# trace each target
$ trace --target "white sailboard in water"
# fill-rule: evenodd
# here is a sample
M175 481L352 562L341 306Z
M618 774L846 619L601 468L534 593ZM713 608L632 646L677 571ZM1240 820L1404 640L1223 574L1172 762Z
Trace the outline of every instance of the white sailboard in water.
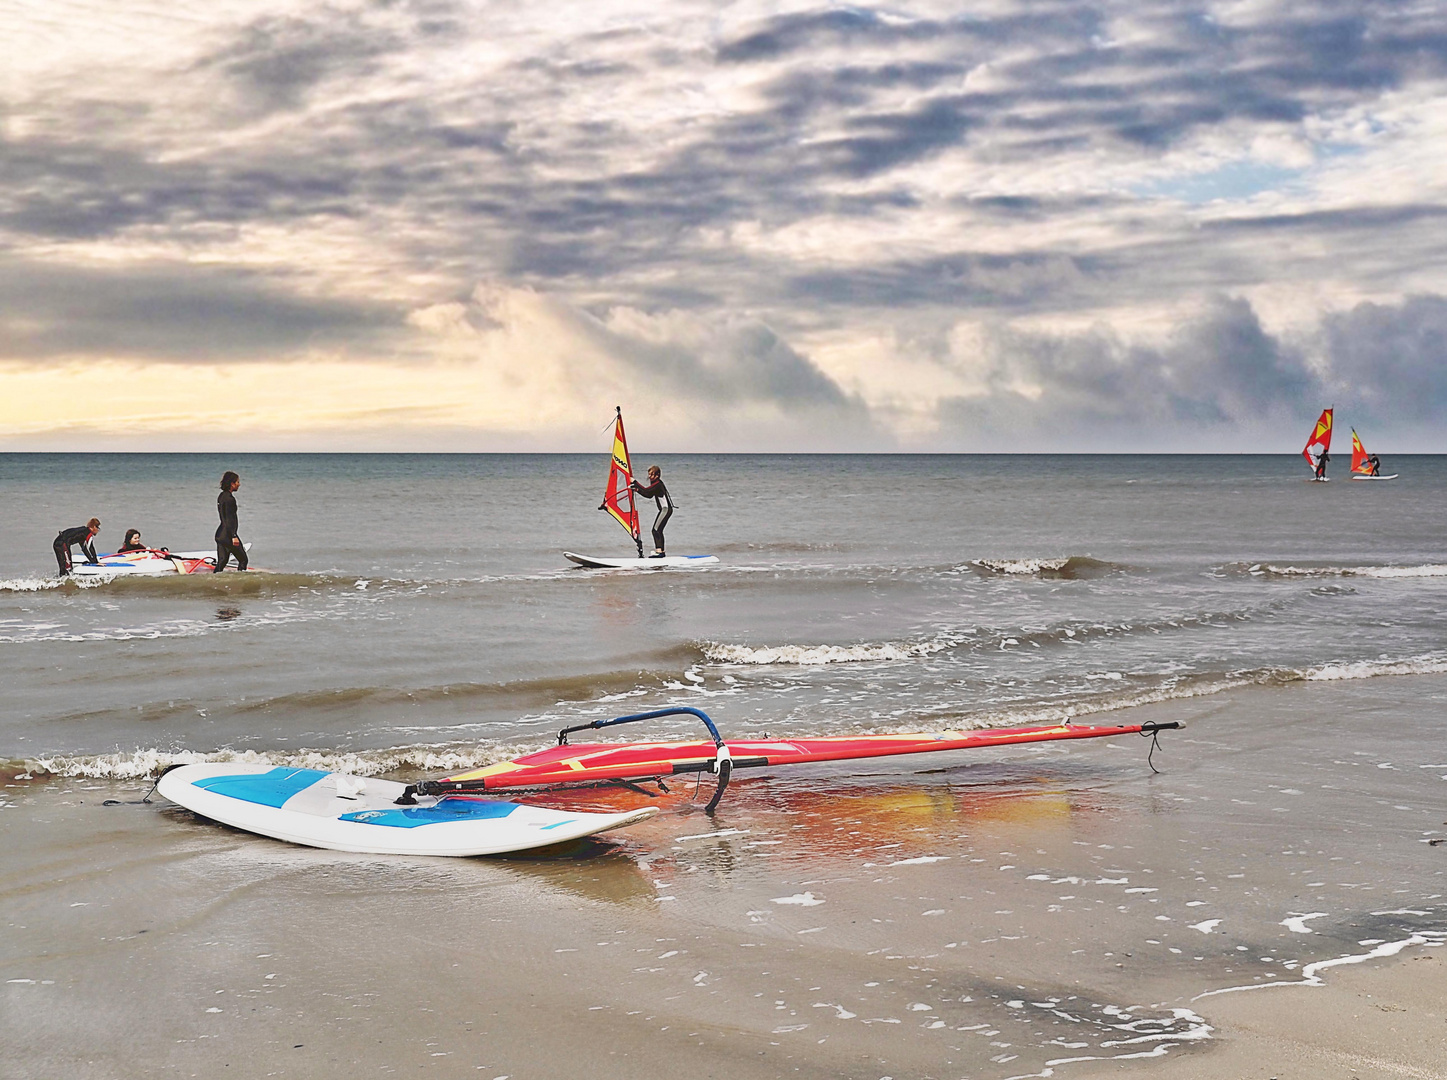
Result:
M1352 428L1352 451L1351 480L1382 481L1397 479L1398 474L1381 475L1379 471L1379 462L1374 462L1372 457L1366 450L1354 428Z
M700 566L719 563L714 555L644 557L639 516L632 488L633 477L620 406L615 408L614 445L608 480L600 510L608 512L630 535L639 554L633 558L598 557L563 551L565 558L582 567L602 569L636 569L649 570Z

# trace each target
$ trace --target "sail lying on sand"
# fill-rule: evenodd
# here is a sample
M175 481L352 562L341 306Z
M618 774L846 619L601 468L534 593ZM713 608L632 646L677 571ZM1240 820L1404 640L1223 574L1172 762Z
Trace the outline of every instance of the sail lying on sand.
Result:
M1303 456L1309 465L1315 470L1321 455L1329 452L1332 430L1333 408L1327 408L1321 414L1302 452Z
M641 531L638 512L631 487L633 477L620 406L616 410L613 452L607 485L602 503L599 508L608 512L632 537L638 549L639 557L642 557Z

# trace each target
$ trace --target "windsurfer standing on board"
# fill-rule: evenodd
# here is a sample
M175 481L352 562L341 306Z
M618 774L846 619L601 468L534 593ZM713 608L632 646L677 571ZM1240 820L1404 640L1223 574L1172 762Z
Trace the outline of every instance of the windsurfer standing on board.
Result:
M650 558L666 558L664 531L673 511L673 505L666 487L661 479L661 470L656 464L648 468L647 477L649 482L645 487L634 480L631 484L632 491L645 498L655 498L658 509L658 513L651 529L656 549Z
M235 471L226 471L221 479L217 502L220 521L215 537L217 548L216 573L222 572L227 565L229 557L235 555L238 570L246 571L249 561L244 545L238 536L238 523L237 506L234 494L240 487L240 479Z
M1326 469L1327 462L1330 460L1329 453L1324 450L1317 458L1315 475L1317 479L1325 479Z
M1380 460L1377 454L1372 454L1367 457L1367 462L1369 466L1368 475L1373 476L1380 476Z

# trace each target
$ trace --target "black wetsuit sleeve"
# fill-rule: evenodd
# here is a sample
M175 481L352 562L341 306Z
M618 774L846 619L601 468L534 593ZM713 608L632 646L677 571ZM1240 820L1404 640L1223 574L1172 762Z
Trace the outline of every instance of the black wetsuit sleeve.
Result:
M238 536L238 524L237 507L234 495L230 492L222 491L217 499L220 524L215 535L216 541L230 541Z
M99 562L98 558L95 552L92 538L88 536L81 542L80 549L86 556L88 562L94 564Z
M57 542L63 543L67 546L86 543L89 538L89 530L87 526L80 526L61 531L57 538Z

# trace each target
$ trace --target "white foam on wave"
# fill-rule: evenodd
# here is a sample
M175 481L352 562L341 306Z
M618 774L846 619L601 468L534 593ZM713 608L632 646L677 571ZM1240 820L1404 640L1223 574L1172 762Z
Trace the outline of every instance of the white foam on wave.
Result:
M1343 681L1395 675L1413 675L1447 673L1447 656L1423 655L1400 659L1383 659L1328 664L1305 672L1303 678L1307 681Z
M925 641L905 642L866 643L849 646L831 645L791 645L756 647L704 641L699 645L706 659L714 662L747 665L790 665L815 666L829 664L908 660L927 656L952 648L963 639L953 637L941 637Z
M60 588L68 582L79 588L93 588L113 580L114 575L103 575L65 578L52 577L0 579L0 592L37 592Z
M1046 572L1057 572L1064 569L1071 560L1069 556L1057 558L1017 559L976 559L971 561L971 565L1002 574L1021 575L1031 575Z
M49 755L23 761L28 775L86 779L137 780L153 777L173 765L209 762L236 762L268 768L280 766L315 769L358 776L373 776L405 769L447 774L478 768L534 751L539 747L494 745L486 748L452 750L433 747L403 747L363 752L347 752L312 750L267 752L224 750L207 753L152 748L104 755Z
M1261 563L1249 567L1247 571L1253 575L1274 575L1290 577L1325 577L1340 576L1390 579L1397 578L1426 578L1447 576L1447 564L1427 564L1407 566L1298 566Z

